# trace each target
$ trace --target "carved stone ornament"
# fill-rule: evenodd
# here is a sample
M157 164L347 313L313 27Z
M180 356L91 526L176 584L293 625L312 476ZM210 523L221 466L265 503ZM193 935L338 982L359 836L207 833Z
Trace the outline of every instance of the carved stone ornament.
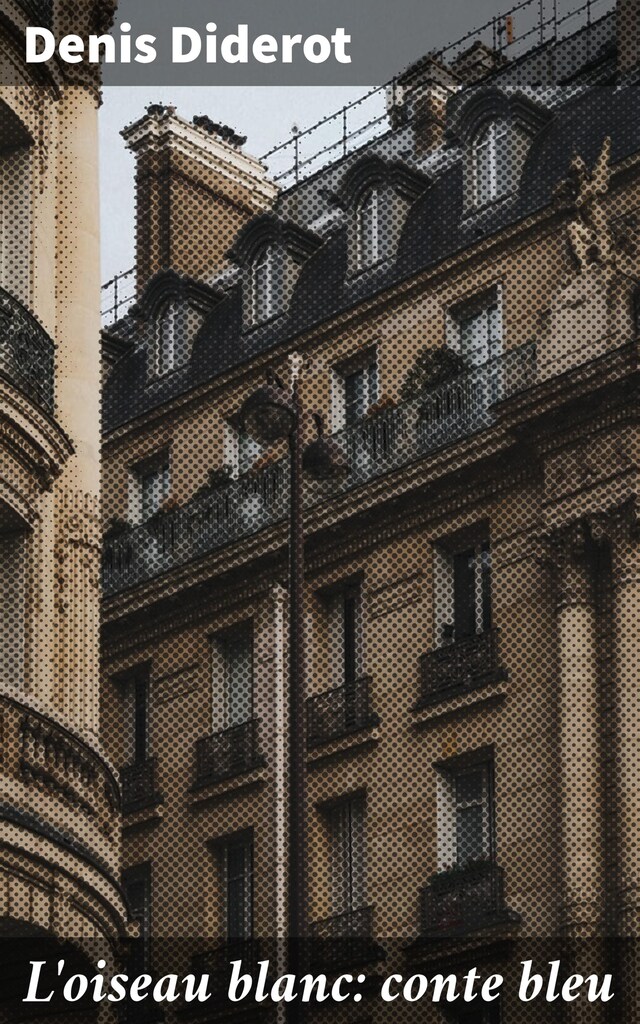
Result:
M609 266L615 263L615 246L610 226L603 207L603 199L609 191L610 181L611 138L607 137L595 165L590 171L583 157L576 154L571 162L569 176L557 186L555 194L558 199L566 200L575 212L575 217L568 226L568 236L571 248L582 274L592 265Z

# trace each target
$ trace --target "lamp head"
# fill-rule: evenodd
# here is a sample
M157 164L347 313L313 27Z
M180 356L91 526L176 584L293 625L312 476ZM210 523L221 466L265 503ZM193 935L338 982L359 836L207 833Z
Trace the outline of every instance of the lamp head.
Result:
M273 443L291 435L294 428L296 413L295 407L291 394L276 381L264 384L248 397L241 408L239 418L243 428L254 439L264 443Z

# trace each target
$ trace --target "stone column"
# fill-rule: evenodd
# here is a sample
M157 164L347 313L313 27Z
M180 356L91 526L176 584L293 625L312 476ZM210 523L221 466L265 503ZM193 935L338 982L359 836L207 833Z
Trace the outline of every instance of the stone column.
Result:
M63 92L59 105L58 195L56 223L56 416L74 445L74 453L58 483L56 515L56 587L58 602L58 646L56 699L62 713L84 735L96 737L98 732L99 600L100 534L99 512L100 450L100 364L99 353L100 313L99 214L97 100L92 90L68 86Z
M602 800L599 755L599 725L597 627L590 564L591 540L586 527L580 524L563 531L558 537L558 617L559 681L560 811L566 934L572 938L595 936L599 932L603 886L602 824Z

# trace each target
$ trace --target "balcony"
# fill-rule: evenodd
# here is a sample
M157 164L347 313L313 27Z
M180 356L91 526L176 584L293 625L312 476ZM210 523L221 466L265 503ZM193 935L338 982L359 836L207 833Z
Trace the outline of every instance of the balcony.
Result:
M370 692L371 686L371 678L367 676L359 679L350 685L337 687L307 699L307 744L310 749L363 730L373 728L379 724L379 717L371 708Z
M144 761L136 762L122 769L121 776L123 811L128 814L154 806L161 802L162 798L156 789L156 770L157 766L155 758L149 758Z
M42 326L23 305L6 290L0 287L0 373L12 384L50 415L54 413L54 344Z
M423 655L420 660L420 695L418 709L447 699L469 693L502 680L507 676L500 662L498 630L489 630L482 633L455 641Z
M536 379L535 345L528 345L513 350L484 366L468 370L452 381L435 386L411 401L378 410L350 428L331 435L347 457L349 471L344 479L319 486L314 482L305 483L304 504L308 509L414 462L491 425L496 419L496 404L529 387ZM111 596L150 580L286 520L289 482L286 458L195 498L185 506L104 539L103 582L105 596Z
M265 762L258 750L258 719L254 719L226 729L198 740L196 744L195 789L214 783L242 775L252 770L263 766Z
M520 917L505 906L503 870L496 864L488 861L435 875L421 893L421 937L426 939L455 937L501 923L517 923Z
M370 963L383 958L385 954L383 949L376 943L373 934L373 907L368 906L349 910L312 923L310 931L312 943L312 963L325 969L338 969L345 965Z

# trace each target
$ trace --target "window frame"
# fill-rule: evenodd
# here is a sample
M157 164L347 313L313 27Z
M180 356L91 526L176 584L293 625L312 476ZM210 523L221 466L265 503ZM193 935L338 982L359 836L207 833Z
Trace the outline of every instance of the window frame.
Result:
M332 916L339 916L365 909L367 905L367 852L366 819L366 793L362 790L338 798L325 805L322 809L325 816L329 845L329 885ZM346 811L346 838L339 833L343 827ZM337 849L340 842L345 844L343 849ZM346 866L346 873L342 870Z
M212 845L215 852L220 882L221 912L221 919L224 924L224 935L227 942L249 942L254 938L255 917L255 840L254 829L250 827L214 840ZM242 934L234 935L229 933L234 930L230 927L231 917L231 907L229 881L229 852L239 847L249 854L244 863L249 865L249 870L244 875L246 887L243 897L245 903L240 912L244 925Z
M171 452L169 448L164 448L130 467L129 514L132 521L138 524L149 522L162 508L171 495L172 481ZM156 506L145 510L147 481L152 481L154 477L159 481L159 493L157 501L151 503Z
M378 184L372 184L360 196L356 205L355 214L355 264L357 272L362 272L379 264L383 259L381 231L382 195L382 187Z
M210 639L210 676L212 733L217 733L233 727L243 725L253 720L255 713L255 619L248 618L212 635ZM233 721L230 667L229 660L229 645L239 638L243 638L249 645L249 674L247 684L249 703L247 716L238 721Z
M438 833L438 861L440 870L467 870L478 863L496 864L497 842L495 786L495 753L492 747L486 747L434 764L438 775L437 813ZM458 781L478 773L482 773L482 801L469 800L466 809L476 806L483 808L480 843L483 851L477 856L470 856L461 862L459 844L459 816L460 804L457 791Z

